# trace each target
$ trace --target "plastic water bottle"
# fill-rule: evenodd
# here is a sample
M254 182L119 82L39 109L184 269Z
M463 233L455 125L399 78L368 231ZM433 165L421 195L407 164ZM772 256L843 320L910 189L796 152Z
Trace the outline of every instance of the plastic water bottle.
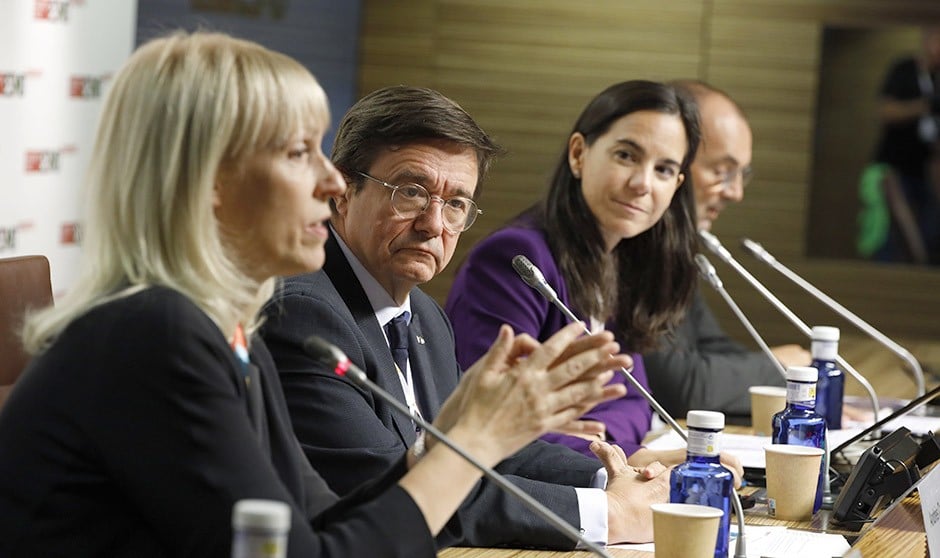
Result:
M673 469L670 476L670 502L705 505L720 509L723 513L720 523L714 554L715 558L727 558L729 545L731 496L734 481L732 473L720 463L720 437L725 424L724 414L718 412L693 410L687 413L688 438L687 461Z
M775 414L772 421L772 442L778 444L800 445L820 448L827 452L826 441L827 426L825 418L815 412L817 369L812 367L794 367L787 368L787 407L782 411ZM825 486L828 462L824 455L821 465L813 511L815 513L821 508L823 492Z
M835 362L838 352L838 344L840 333L838 328L826 326L814 326L812 330L811 352L813 360L811 366L817 368L819 375L817 383L816 406L816 412L825 418L829 429L841 429L844 389L844 374Z
M290 527L291 508L283 502L270 500L247 499L238 501L233 508L232 521L233 531L232 558L286 558L287 537Z

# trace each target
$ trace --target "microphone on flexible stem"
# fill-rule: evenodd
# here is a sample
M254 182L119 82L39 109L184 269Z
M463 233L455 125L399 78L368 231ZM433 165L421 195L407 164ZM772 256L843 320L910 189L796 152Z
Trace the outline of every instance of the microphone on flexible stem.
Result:
M740 321L745 327L764 353L772 362L782 377L786 380L786 372L783 366L775 356L740 308L729 295L718 275L714 267L703 254L696 254L695 260L701 276L721 295Z
M762 350L770 359L786 380L786 372L783 367L746 317L724 288L722 283L714 267L702 253L695 256L695 261L703 278L722 296L741 322L756 341ZM828 476L830 457L828 450L824 456L824 461L823 465L827 473L825 478L826 482L824 488L824 499L829 503L833 502ZM826 434L826 448L829 449L827 427Z
M757 290L779 311L787 318L801 331L808 337L812 338L812 329L798 317L737 261L720 242L716 236L706 231L699 231L700 236L704 242L705 246L727 263ZM870 398L873 414L873 421L878 422L879 404L877 396L868 380L838 354L836 360L844 370L863 386Z
M572 311L559 299L554 289L548 284L540 270L525 255L516 255L512 260L512 266L517 273L526 283L559 309L571 322L579 321ZM657 413L684 441L688 442L688 435L678 424L675 420L643 386L639 383L627 369L621 367L620 371L628 382L636 389ZM744 513L737 491L732 490L732 501L737 518L738 528L734 558L747 558L744 527ZM585 332L590 335L591 331L585 326Z
M531 287L540 293L551 303L561 310L570 321L575 322L579 320L567 306L560 300L552 287L548 284L540 270L524 255L516 255L512 260L513 267L519 276ZM663 420L669 424L672 428L683 440L687 441L687 434L658 402L633 376L627 369L621 367L620 371L628 382L638 391ZM585 331L589 336L592 332L585 326Z
M372 392L402 414L409 417L418 425L483 473L483 475L502 489L519 499L523 504L574 542L579 543L597 555L607 558L613 558L601 546L582 537L579 532L563 519L504 478L501 474L480 462L416 412L412 413L407 406L369 379L365 372L355 365L339 348L316 335L306 338L303 344L304 351L323 365L333 369L336 374L350 378L353 382Z
M740 275L746 279L782 313L807 336L812 338L812 329L800 319L762 284L737 262L715 236L708 231L700 230L699 234L708 248L736 270ZM872 406L875 421L878 421L878 401L875 393L869 382L838 354L835 359L847 371L868 391ZM823 504L831 507L834 501L831 491L829 475L830 453L830 446L828 442L828 426L826 432L826 450L823 457L826 474L824 475Z
M782 264L760 244L747 238L741 240L744 250L759 260L769 265L802 288L880 343L906 362L913 372L917 388L918 397L925 394L925 382L924 373L919 362L909 351L891 339L871 325Z

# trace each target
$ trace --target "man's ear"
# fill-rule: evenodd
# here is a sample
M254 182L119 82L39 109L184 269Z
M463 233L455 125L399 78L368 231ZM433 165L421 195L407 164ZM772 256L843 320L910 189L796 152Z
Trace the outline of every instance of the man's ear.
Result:
M335 205L337 215L344 217L346 216L348 209L349 199L352 194L352 188L348 187L342 194L332 196L332 199Z
M577 179L581 179L581 174L585 149L585 137L579 132L575 132L569 137L568 146L568 161L571 173Z

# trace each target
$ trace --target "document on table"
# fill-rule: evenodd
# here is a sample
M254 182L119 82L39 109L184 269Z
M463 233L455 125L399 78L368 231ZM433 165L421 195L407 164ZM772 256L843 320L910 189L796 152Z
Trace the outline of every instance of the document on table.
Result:
M851 547L844 537L839 535L796 530L778 526L769 526L747 525L746 549L748 558L789 558L795 556L802 558L819 558L842 557ZM618 548L654 552L654 543L634 544L610 545L610 548ZM732 533L729 548L729 557L733 557L737 527L732 524Z
M764 446L771 444L771 438L767 436L760 436L722 433L720 444L721 451L735 454L741 461L744 468L765 469L765 463ZM672 449L686 447L686 443L673 431L671 430L646 445L651 449ZM859 433L863 429L842 429L829 431L829 447L835 447Z

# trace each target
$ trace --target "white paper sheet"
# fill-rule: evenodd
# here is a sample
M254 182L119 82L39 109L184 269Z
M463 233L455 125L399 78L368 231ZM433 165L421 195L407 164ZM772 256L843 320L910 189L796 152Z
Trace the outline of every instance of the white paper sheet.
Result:
M721 451L735 454L741 461L743 466L747 468L764 469L765 465L764 446L771 444L771 438L767 436L759 436L723 433L721 440ZM672 430L646 445L651 449L670 449L683 448L687 444ZM842 429L829 432L829 446L833 448L859 433L863 429Z
M918 483L921 505L929 552L930 556L940 556L940 466L933 469Z
M748 558L791 558L795 556L802 558L820 558L841 557L849 550L850 546L844 537L840 535L808 532L776 526L768 526L748 525L746 532L747 536L746 547ZM610 548L630 549L654 553L654 544L620 545L611 545ZM729 547L729 557L733 556L737 529L733 524L732 535Z

